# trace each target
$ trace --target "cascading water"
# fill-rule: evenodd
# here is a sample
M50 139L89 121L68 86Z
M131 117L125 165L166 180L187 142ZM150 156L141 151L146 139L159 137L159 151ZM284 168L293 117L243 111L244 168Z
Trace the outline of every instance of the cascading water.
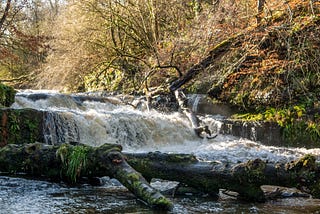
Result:
M46 143L51 144L69 143L73 144L81 143L93 146L97 146L107 143L114 143L121 144L126 152L142 152L155 151L179 153L192 153L202 160L211 160L236 163L258 158L272 162L288 162L310 152L319 157L320 149L291 148L271 146L265 146L260 143L228 135L219 134L215 139L200 139L191 127L188 119L178 112L164 113L154 110L148 110L147 106L142 99L135 99L131 97L92 95L81 94L73 95L63 95L58 93L45 91L25 91L17 94L15 102L11 108L32 108L45 111L43 132ZM141 204L116 182L108 179L106 185L101 187L84 186L72 188L67 187L62 184L56 184L40 181L31 181L19 178L12 178L0 176L0 213L136 213L153 213L150 209ZM291 198L276 202L272 201L262 204L244 204L222 194L221 198L217 201L200 197L186 197L174 199L175 206L172 213L257 213L261 212L280 213L286 213L317 212L320 205L320 200L310 199ZM201 115L201 120L214 132L218 133L223 121L223 116L215 115ZM206 113L205 106L198 95L194 95L190 104L195 112ZM163 188L168 183L158 185ZM222 113L227 112L222 109L218 109ZM157 184L157 180L153 185Z
M228 135L219 135L214 139L200 139L194 132L189 123L188 119L178 112L166 113L162 113L155 110L148 110L143 103L139 108L135 108L133 104L141 99L124 100L122 96L110 96L64 95L52 92L29 92L28 91L18 93L13 108L33 108L47 112L45 120L44 134L46 143L50 144L71 143L80 143L95 146L99 146L106 143L122 144L124 151L135 152L141 152L156 151L182 153L194 153L198 158L206 160L216 160L236 163L258 158L271 162L284 161L291 161L307 153L311 153L319 157L320 149L288 148L284 147L266 146L260 144L260 143L238 138ZM214 133L218 133L222 123L221 120L222 116L216 115L205 115L200 117L203 122L205 122ZM198 108L200 97L196 96L189 100L195 100L190 104L195 111L199 110Z
M154 110L139 110L130 105L124 105L120 98L107 99L101 98L90 99L86 100L84 96L70 96L51 93L37 95L24 92L17 94L15 104L11 107L16 108L34 108L48 112L45 121L44 134L48 144L70 143L81 143L93 146L99 146L105 143L112 143L121 144L125 149L146 147L155 148L174 142L174 144L181 144L187 141L192 141L196 140L192 130L188 125L188 121L186 119L179 117L179 113L175 113L168 115L160 113Z

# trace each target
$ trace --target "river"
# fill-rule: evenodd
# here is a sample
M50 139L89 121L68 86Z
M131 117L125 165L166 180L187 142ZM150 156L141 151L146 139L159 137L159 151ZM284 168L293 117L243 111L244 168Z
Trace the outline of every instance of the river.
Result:
M219 135L213 139L201 139L196 136L190 126L188 119L178 112L163 113L147 107L143 101L132 97L79 94L75 95L65 95L50 91L20 91L12 108L33 108L50 112L46 120L47 125L44 131L46 143L55 144L77 142L93 146L98 146L107 142L121 144L125 152L139 152L158 151L170 153L191 153L203 161L214 160L222 162L235 163L257 158L271 162L285 162L293 160L305 154L315 154L319 161L320 149L293 148L272 146L266 146L257 142L226 135ZM80 185L75 187L69 187L62 183L54 183L23 178L0 176L0 213L155 213L137 199L115 180L104 177L105 185L101 186ZM221 196L217 201L205 195L186 194L173 197L174 207L172 213L320 213L320 201L309 197L291 197L269 201L265 203L246 203L221 192ZM212 131L218 131L221 124L222 115L204 115L203 119ZM158 188L163 189L175 183L155 180L152 184ZM291 189L283 191L290 196ZM270 191L276 187L263 187Z

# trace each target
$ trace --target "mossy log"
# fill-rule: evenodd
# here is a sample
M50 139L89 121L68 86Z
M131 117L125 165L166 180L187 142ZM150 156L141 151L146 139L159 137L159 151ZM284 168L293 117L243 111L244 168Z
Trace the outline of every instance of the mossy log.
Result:
M188 186L212 195L218 194L219 189L225 189L239 193L240 198L250 201L257 201L261 202L265 201L265 195L261 188L262 185L271 185L289 187L295 187L310 194L316 198L320 198L320 167L316 162L314 156L308 155L293 162L280 164L267 163L259 159L249 161L245 163L233 164L227 164L216 161L206 162L199 161L194 156L186 154L166 154L156 152L145 154L126 154L127 159L129 164L143 175L147 180L153 178L158 178L166 180L178 181Z
M293 162L280 164L267 163L259 159L237 164L227 164L216 161L206 162L197 160L195 156L187 154L166 154L158 152L137 154L122 154L120 146L106 144L100 147L76 146L65 144L58 146L52 146L37 143L25 145L8 145L0 149L0 172L13 174L18 173L24 173L34 176L76 182L82 177L96 177L109 176L117 179L140 199L153 207L163 209L171 209L172 205L171 201L149 185L148 181L154 178L176 181L203 192L217 197L220 189L224 189L237 192L242 199L261 202L265 200L265 195L261 188L262 185L272 185L297 188L312 195L316 198L320 198L320 168L314 156L307 155Z
M126 161L121 152L121 147L119 146L106 144L98 148L81 145L74 146L67 144L63 144L59 146L55 146L38 143L22 145L10 144L0 149L0 172L10 174L23 173L38 177L48 178L54 180L65 180L73 183L78 181L80 177L96 177L109 176L117 179L126 187L140 199L153 208L164 210L170 210L172 207L172 202L161 194L159 191L150 186L148 182L143 178L141 174L133 169Z

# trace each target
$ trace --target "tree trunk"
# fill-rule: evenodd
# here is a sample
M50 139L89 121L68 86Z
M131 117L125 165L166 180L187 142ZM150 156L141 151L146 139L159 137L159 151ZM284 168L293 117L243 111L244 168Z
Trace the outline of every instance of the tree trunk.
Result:
M257 24L259 25L261 21L262 17L263 10L265 5L265 0L257 0L257 17L256 15Z
M0 21L0 38L2 35L3 30L4 32L4 23L6 20L9 14L9 12L11 5L11 0L7 0L6 2L6 6L3 13L1 18Z
M170 91L174 91L178 89L191 80L201 72L203 71L211 65L214 60L226 53L229 48L233 43L235 41L243 36L243 34L237 34L233 36L232 36L213 47L210 51L207 57L205 58L197 64L193 66L181 77L177 80L172 83L169 87Z
M225 189L237 192L240 198L251 201L264 201L265 197L264 193L261 189L261 185L272 185L288 187L294 187L307 192L318 198L320 197L320 167L315 161L315 157L310 155L304 157L293 162L282 164L275 164L267 163L259 159L249 161L245 163L235 164L227 164L216 161L206 162L198 161L193 155L179 154L165 154L156 152L145 154L126 154L127 160L129 164L143 175L146 179L157 178L180 182L204 192L213 195L218 193L220 189Z
M45 177L54 180L65 180L71 182L76 182L81 177L96 177L109 176L117 179L135 195L151 207L157 209L168 210L172 209L172 202L165 197L157 190L150 186L148 182L144 179L140 173L136 171L127 163L122 154L120 146L106 144L97 148L86 146L74 146L67 144L63 144L60 146L52 146L38 143L23 145L10 144L0 149L0 172L12 174L19 173L24 173L39 177Z
M175 95L176 99L178 102L180 109L186 116L189 120L193 129L197 135L198 136L201 138L206 138L211 139L216 137L217 135L216 133L212 133L209 129L210 128L206 125L201 124L202 122L196 114L192 109L188 107L187 102L188 104L188 99L183 92L179 89L178 88L175 92Z
M106 144L97 148L86 146L73 146L66 144L59 146L50 146L38 143L25 145L8 145L0 149L0 171L12 174L17 173L24 173L35 176L45 176L46 178L67 180L75 183L81 177L94 177L109 176L117 179L133 193L152 207L163 209L171 209L172 205L170 201L149 185L145 179L159 178L167 180L176 181L187 185L205 193L213 195L217 195L220 189L225 189L237 192L241 198L251 201L264 201L265 197L264 193L261 189L261 185L273 185L289 187L295 187L311 194L315 197L320 198L320 169L313 156L309 155L290 163L282 164L275 164L267 163L259 159L249 161L245 163L235 164L227 164L216 161L204 162L197 160L195 156L186 154L166 154L158 152L143 154L121 154L121 146Z

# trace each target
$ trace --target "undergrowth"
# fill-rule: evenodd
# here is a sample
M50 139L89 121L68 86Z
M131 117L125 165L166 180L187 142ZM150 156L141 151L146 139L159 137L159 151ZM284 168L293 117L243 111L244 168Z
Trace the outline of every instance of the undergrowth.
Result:
M60 146L60 147L57 151L57 156L59 156L63 164L62 172L61 173L62 175L66 175L67 177L71 182L71 183L75 183L77 182L77 178L80 177L81 173L86 170L87 166L87 159L88 147L82 146L71 146L67 144L64 144Z
M244 110L250 110L267 107L280 108L284 108L289 105L299 105L307 100L311 103L319 100L320 89L320 65L319 60L320 56L319 51L320 40L318 36L320 29L320 12L318 4L314 3L312 10L309 2L297 1L288 1L283 9L270 12L270 16L265 17L259 26L248 28L239 36L235 38L230 48L226 49L221 57L216 59L211 63L214 69L210 70L211 75L217 74L219 79L212 83L212 87L209 91L209 95L214 98L227 102ZM214 65L221 65L220 68Z

